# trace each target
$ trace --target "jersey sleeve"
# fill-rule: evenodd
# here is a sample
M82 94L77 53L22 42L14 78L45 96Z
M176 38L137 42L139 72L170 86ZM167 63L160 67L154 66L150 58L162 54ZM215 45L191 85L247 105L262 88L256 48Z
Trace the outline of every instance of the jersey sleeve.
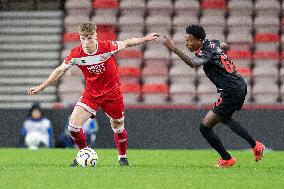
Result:
M201 63L204 64L205 64L211 60L209 59L212 59L214 53L213 50L206 48L200 53L195 55L198 57L199 61L203 62Z
M75 62L73 58L75 58L76 53L75 49L72 49L68 56L67 57L64 61L65 67L69 68L75 64Z
M113 53L113 54L117 52L118 50L119 52L119 43L116 41L108 41L108 45L109 51Z

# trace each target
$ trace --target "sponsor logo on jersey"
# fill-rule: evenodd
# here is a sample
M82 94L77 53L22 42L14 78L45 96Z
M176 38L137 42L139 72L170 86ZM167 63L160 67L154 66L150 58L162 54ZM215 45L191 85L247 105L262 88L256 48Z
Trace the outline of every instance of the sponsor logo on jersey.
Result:
M109 58L110 57L105 54L101 54L99 55L99 59L102 63L103 62Z
M87 68L90 74L100 74L104 72L105 70L105 68L104 63L100 63L102 64L91 65L93 66L87 66Z

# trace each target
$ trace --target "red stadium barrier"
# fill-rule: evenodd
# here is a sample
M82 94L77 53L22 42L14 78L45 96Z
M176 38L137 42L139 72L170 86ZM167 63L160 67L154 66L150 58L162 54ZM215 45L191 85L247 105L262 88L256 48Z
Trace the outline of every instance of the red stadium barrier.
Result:
M141 51L135 50L122 50L124 51L120 51L117 53L117 57L122 59L135 58L141 58L143 57L143 53Z
M247 51L233 50L229 50L227 53L228 57L232 59L248 59L252 58L252 53L251 51Z
M243 76L249 77L249 75L250 77L252 73L250 68L246 67L238 67L240 68L236 68L238 73Z
M257 34L254 36L254 40L256 43L261 42L278 42L280 41L280 37L279 34L271 33L263 33L261 34Z
M201 8L204 9L226 9L226 1L224 0L203 0L201 3Z
M279 52L277 51L258 51L254 53L253 56L254 59L279 59Z
M138 84L122 84L121 87L121 91L124 93L140 93L141 91L141 86Z
M145 93L168 93L168 85L166 84L144 84L142 88L142 92Z
M93 3L93 8L95 9L99 8L100 9L117 9L118 7L118 1L116 0L94 0Z
M120 75L123 76L132 76L139 77L141 74L141 72L139 68L135 67L119 67L118 70Z

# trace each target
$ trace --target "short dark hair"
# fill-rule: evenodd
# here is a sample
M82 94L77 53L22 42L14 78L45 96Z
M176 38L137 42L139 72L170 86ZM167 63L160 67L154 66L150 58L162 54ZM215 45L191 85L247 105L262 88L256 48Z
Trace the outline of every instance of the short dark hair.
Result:
M186 33L189 34L193 35L194 37L203 41L205 39L206 35L206 33L204 29L202 29L204 28L198 25L191 25L186 28Z
M38 110L41 112L42 116L42 118L44 113L40 105L40 103L36 102L34 103L33 103L31 108L30 109L28 113L28 116L31 117L32 116L32 112L37 109Z

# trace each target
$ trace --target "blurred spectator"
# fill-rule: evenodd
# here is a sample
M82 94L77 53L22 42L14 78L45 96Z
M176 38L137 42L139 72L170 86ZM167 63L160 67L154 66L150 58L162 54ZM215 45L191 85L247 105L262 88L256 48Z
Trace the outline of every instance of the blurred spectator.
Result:
M96 134L99 128L98 127L98 123L96 119L95 118L93 119L89 118L82 127L85 133L86 133L88 146L92 148L94 147L95 142L96 138ZM74 146L74 145L71 138L70 133L68 130L68 125L70 117L70 115L67 120L64 128L64 132L60 134L60 135L56 143L56 147L63 148L73 148Z
M48 147L48 148L52 146L52 128L50 120L45 117L43 112L39 104L35 102L35 105L34 103L29 111L28 118L23 124L22 131L21 129L21 134L23 141L23 146L32 149L37 149L41 147Z

